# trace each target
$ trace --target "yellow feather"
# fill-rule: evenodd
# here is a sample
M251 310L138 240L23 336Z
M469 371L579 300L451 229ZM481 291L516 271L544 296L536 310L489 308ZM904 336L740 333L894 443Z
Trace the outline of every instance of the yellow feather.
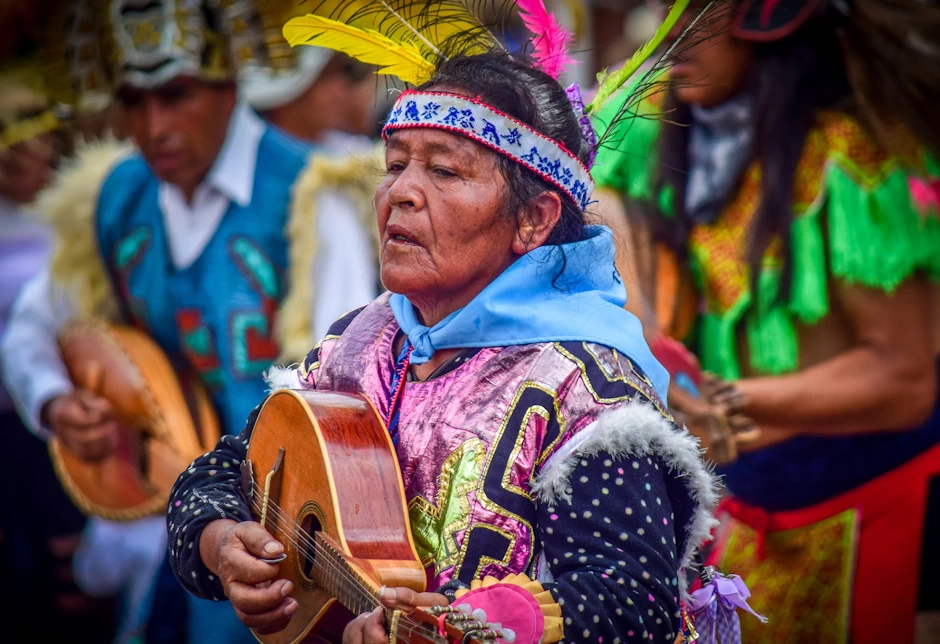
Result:
M487 30L482 28L481 22L466 7L460 0L442 0L439 2L429 3L421 15L412 17L421 33L438 47L442 46L448 39L458 35L464 37L470 33L477 33L471 46L461 52L466 54L481 53L491 48L495 43Z
M376 0L321 0L309 13L313 15L322 17L366 30L376 31L396 42L401 42L404 36L391 26L398 21ZM410 37L404 39L410 42Z
M419 85L430 78L434 71L434 64L425 58L417 46L409 42L396 42L377 31L355 27L321 16L310 15L291 19L285 26L283 32L285 38L291 46L302 45L318 46L341 52L364 63L379 66L378 73L395 76L408 83Z
M464 53L476 53L486 51L496 44L480 22L460 0L438 0L432 3L411 3L400 0L321 0L311 9L313 14L367 30L377 31L391 40L415 44L426 54L439 54L442 46L450 37L477 34L474 38L464 44Z

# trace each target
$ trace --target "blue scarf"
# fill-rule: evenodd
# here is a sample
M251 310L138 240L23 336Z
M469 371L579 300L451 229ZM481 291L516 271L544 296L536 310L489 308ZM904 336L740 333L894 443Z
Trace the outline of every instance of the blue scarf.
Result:
M404 295L392 294L389 303L399 325L414 348L411 358L413 364L427 363L437 349L510 346L548 342L582 341L600 344L619 351L633 361L651 381L659 396L665 403L669 380L668 373L653 356L644 338L641 324L635 316L623 308L626 301L626 291L615 268L613 236L610 230L602 226L586 226L584 240L562 246L567 261L563 272L552 285L560 257L556 246L542 246L519 258L464 307L452 313L431 328L420 324L413 304Z

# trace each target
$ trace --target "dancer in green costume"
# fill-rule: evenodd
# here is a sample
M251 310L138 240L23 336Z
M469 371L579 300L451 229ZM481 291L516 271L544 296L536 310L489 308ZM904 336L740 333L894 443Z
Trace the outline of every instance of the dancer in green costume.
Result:
M755 609L771 617L771 624L744 635L747 642L910 642L913 636L928 480L940 469L940 413L937 409L937 280L940 276L940 220L921 211L909 188L913 176L928 184L940 169L910 131L930 144L937 133L919 131L906 95L897 94L899 109L878 120L859 118L860 109L879 104L858 79L857 33L869 33L871 3L839 4L798 0L774 2L743 2L713 27L714 38L681 54L669 80L669 91L628 107L650 118L628 120L602 143L593 174L610 214L625 200L635 259L651 256L645 240L670 248L694 287L696 317L692 326L654 321L651 332L676 333L698 355L705 370L717 376L670 397L671 404L693 421L712 416L726 417L737 439L715 451L732 463L721 469L730 493L713 563L741 574L753 592ZM646 321L667 309L655 293L634 288L631 298L649 310ZM632 287L649 282L643 260L623 271ZM613 100L597 118L600 131L621 112L623 101ZM868 65L877 70L881 48L870 37ZM892 578L889 593L878 580L888 570ZM923 8L920 14L929 25L937 10ZM705 424L690 422L692 429L704 434ZM919 53L910 45L911 64Z

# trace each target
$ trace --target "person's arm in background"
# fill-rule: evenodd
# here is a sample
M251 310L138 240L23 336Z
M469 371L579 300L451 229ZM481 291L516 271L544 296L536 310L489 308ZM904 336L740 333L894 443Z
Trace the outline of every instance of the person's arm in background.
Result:
M43 406L57 396L71 393L74 389L59 352L58 335L74 314L73 302L63 293L54 291L48 271L43 269L26 283L13 306L8 327L3 339L0 355L4 383L30 429L42 438L47 439L50 435L48 426L43 428L40 417Z
M661 332L652 302L644 291L643 284L652 282L649 275L644 275L639 267L651 264L648 255L653 252L648 239L644 239L644 232L633 225L619 195L610 188L602 188L595 193L598 199L594 212L597 219L613 231L616 253L615 263L624 283L628 296L625 308L641 320L647 341L652 347ZM669 405L680 425L684 425L701 440L708 453L708 458L719 464L731 462L737 458L737 444L744 448L758 440L758 432L749 418L741 413L729 414L724 406L717 407L704 398L694 395L676 384L673 378L668 393Z
M74 304L67 294L53 287L47 270L43 270L27 283L14 304L9 324L3 338L0 358L5 386L29 428L41 438L48 439L54 431L74 453L87 458L96 458L114 446L117 428L110 416L110 406L105 400L86 391L76 390L72 384L59 351L58 335L75 315Z
M372 238L355 209L354 203L340 192L327 190L317 195L317 230L319 241L316 258L313 263L313 283L315 287L312 318L314 337L319 340L325 337L331 325L344 314L367 304L377 296L378 270Z
M854 346L840 354L799 372L781 376L749 378L731 384L725 395L728 404L753 419L758 426L764 423L793 434L844 435L908 429L917 426L928 417L936 402L936 355L929 326L930 289L935 288L923 278L908 280L890 295L882 291L837 282L833 290L834 298L852 326Z

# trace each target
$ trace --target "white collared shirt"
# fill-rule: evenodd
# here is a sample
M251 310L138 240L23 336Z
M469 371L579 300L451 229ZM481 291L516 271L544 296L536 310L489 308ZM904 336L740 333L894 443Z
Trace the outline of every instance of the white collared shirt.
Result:
M58 351L57 338L60 331L75 316L76 308L69 295L53 287L47 270L43 270L25 285L13 308L13 314L3 338L0 359L6 388L32 430L45 439L49 433L40 425L39 416L43 405L55 396L70 392L73 388ZM259 143L265 129L264 123L246 106L238 105L232 115L225 142L207 177L195 190L190 203L176 186L160 183L158 197L172 262L178 270L191 266L211 240L232 201L246 207L251 202ZM348 311L365 305L377 295L377 272L371 238L350 200L342 193L325 191L317 197L317 231L320 242L313 265L314 302L313 331L317 340L325 335L331 323Z
M191 203L187 203L185 196L176 185L161 182L158 194L159 203L165 226L171 259L175 268L179 271L190 266L199 256L209 242L231 203L246 207L251 203L259 142L265 131L264 123L246 105L240 104L233 111L225 141L216 160L205 179L194 191Z

